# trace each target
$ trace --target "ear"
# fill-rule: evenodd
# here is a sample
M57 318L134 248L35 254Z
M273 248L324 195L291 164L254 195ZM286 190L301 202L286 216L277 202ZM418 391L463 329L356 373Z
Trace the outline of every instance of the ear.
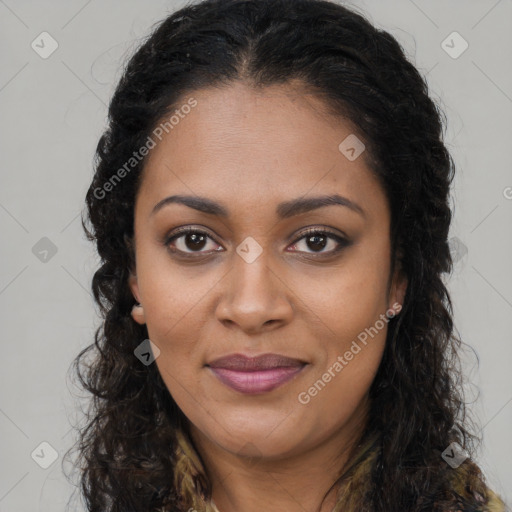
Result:
M408 280L404 272L400 268L396 268L391 286L388 303L388 308L393 309L397 315L403 307L404 302L408 284Z
M145 318L143 306L142 307L139 291L138 283L136 274L131 273L128 279L128 283L134 297L139 304L133 306L131 314L133 320L141 325L145 324Z

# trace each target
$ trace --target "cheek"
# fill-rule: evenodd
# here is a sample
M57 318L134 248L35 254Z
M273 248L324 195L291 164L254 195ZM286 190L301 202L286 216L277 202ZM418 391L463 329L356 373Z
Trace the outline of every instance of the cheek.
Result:
M310 387L303 390L312 401L317 400L317 406L328 406L338 403L337 407L338 414L345 415L355 408L370 386L379 367L386 341L388 320L385 314L388 307L386 293L388 270L387 260L382 256L386 249L384 242L382 251L372 251L362 247L350 255L338 269L330 272L329 278L315 281L312 277L302 281L302 290L308 292L302 298L314 314L310 317L319 319L309 336L323 341L318 343L317 367L308 383Z
M353 415L362 402L370 387L379 368L386 342L388 322L379 316L385 313L386 308L379 296L373 292L368 292L368 288L354 286L351 300L347 300L342 290L338 289L338 302L331 302L330 310L323 311L323 319L328 328L323 330L323 342L319 347L317 363L309 379L299 391L298 400L306 408L304 412L313 431L326 432L333 432ZM327 415L319 413L319 411L331 411Z
M361 331L373 325L388 308L386 289L389 271L386 259L382 256L378 259L362 249L355 251L338 267L330 270L320 280L317 273L302 275L300 281L296 285L301 291L301 297L303 302L322 322L327 331L344 343L356 338Z
M188 340L195 339L195 331L199 329L205 317L204 308L208 301L209 295L215 292L215 287L222 276L209 265L192 265L188 267L173 262L171 257L164 248L160 249L156 248L142 253L137 262L138 278L143 287L144 309L149 336L162 350L166 350L171 344L177 351L177 356L183 351L190 351L192 347Z
M145 315L149 338L157 345L160 350L156 363L160 373L169 391L177 401L186 401L190 399L187 389L194 389L196 376L201 366L201 360L200 346L197 342L200 337L201 324L206 315L201 311L202 303L208 299L204 296L212 288L201 281L192 286L182 278L169 278L163 276L157 280L147 281L152 285L151 294L145 304Z
M364 348L349 361L345 360L346 365L339 363L343 369L337 372L331 363L312 383L310 387L304 390L300 397L305 409L303 415L309 423L310 430L326 433L335 432L342 425L347 423L351 417L360 415L355 411L361 410L365 403L365 398L378 370L384 345L375 339L372 345Z

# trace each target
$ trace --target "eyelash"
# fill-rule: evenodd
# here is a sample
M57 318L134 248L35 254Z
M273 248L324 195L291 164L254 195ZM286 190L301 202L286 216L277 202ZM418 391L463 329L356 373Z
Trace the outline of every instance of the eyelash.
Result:
M339 247L333 250L325 252L307 253L305 254L312 255L317 258L332 256L340 252L344 248L350 245L350 241L326 229L311 228L301 233L301 235L290 245L295 245L303 239L307 237L318 235L322 236L327 235L327 238L334 239L339 245ZM188 234L204 235L209 238L215 241L207 232L190 227L185 227L179 229L169 236L165 238L164 245L173 253L180 253L180 256L187 258L196 258L200 255L211 254L217 252L216 250L208 252L197 251L188 253L174 248L169 247L170 243Z

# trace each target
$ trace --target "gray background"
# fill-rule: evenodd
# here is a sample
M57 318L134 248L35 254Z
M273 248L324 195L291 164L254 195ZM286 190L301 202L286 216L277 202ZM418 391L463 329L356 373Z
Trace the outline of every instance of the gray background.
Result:
M74 386L67 370L80 349L92 342L93 332L99 321L89 289L97 258L90 243L83 236L79 216L92 174L92 159L96 144L106 122L106 105L120 74L121 60L137 46L153 24L185 2L161 1L28 1L0 0L0 101L1 115L0 152L1 156L0 223L2 243L2 263L0 267L0 310L2 314L2 358L0 410L0 512L61 511L74 490L62 474L62 456L75 440L71 426L79 419L80 390ZM471 347L462 354L469 383L466 391L485 443L478 458L492 486L511 503L512 499L512 450L510 438L512 422L511 324L512 314L512 153L512 0L435 0L369 0L352 2L377 25L391 32L404 46L413 62L428 77L431 93L448 115L446 141L458 168L453 195L455 214L451 235L457 266L448 283L455 306L455 322L462 339ZM456 30L470 46L457 59L447 54L441 43ZM30 45L46 30L60 46L45 60ZM55 449L59 457L47 470L40 467L31 456L35 449L39 462L49 461L50 450L38 447L44 440ZM461 49L461 39L447 38L453 52ZM83 510L75 494L73 510Z

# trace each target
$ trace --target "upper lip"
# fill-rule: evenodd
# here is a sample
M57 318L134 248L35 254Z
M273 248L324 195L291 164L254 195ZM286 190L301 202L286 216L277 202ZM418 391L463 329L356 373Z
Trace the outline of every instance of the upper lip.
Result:
M271 354L263 354L255 357L247 356L243 354L231 354L217 359L205 365L214 368L221 368L242 371L251 371L264 370L281 367L300 367L307 363L298 359L292 358L277 354L269 353Z

